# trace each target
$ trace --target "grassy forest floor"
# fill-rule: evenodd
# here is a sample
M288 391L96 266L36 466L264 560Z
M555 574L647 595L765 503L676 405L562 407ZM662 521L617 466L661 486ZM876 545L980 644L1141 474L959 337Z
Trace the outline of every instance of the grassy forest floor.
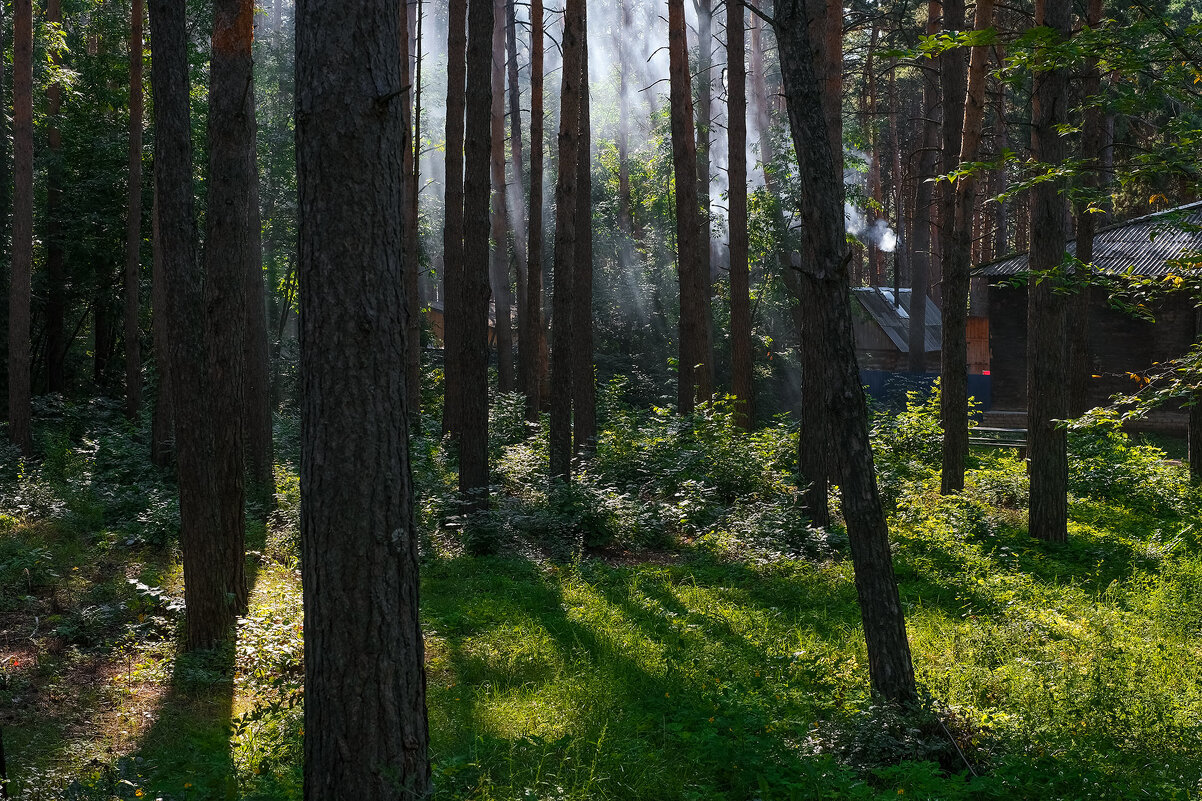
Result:
M725 406L686 422L665 411L628 408L615 387L602 394L604 432L577 485L547 490L544 438L527 439L519 399L503 396L492 410L495 510L466 524L453 516L453 463L436 440L418 439L413 460L419 487L430 722L437 798L510 799L1196 799L1202 795L1202 498L1170 453L1133 442L1104 421L1072 433L1069 544L1036 543L1025 532L1026 481L1023 464L1006 448L974 453L965 494L939 498L937 421L930 401L875 418L874 443L923 706L903 713L872 702L847 542L839 528L813 530L795 510L795 429L783 420L748 436L734 431ZM111 402L44 402L37 410L38 460L26 463L5 452L0 485L0 710L12 797L32 799L292 799L301 797L302 667L296 420L279 418L276 507L248 532L251 610L227 649L202 655L181 655L182 583L174 535L178 517L170 477L146 462L146 428L127 424Z

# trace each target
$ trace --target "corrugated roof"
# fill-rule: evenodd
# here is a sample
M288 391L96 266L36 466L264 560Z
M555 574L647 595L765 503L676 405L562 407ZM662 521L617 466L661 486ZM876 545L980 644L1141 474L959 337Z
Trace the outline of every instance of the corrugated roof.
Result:
M1093 267L1096 271L1108 274L1132 274L1151 277L1162 277L1185 269L1180 265L1171 263L1186 256L1202 254L1202 201L1138 218L1102 229L1095 234ZM1028 270L1028 255L1023 253L980 266L974 274L993 277L1017 275ZM1075 240L1067 243L1067 252L1075 254Z
M894 289L883 287L857 287L852 290L854 298L858 300L861 306L882 329L902 353L909 353L909 339L911 289L901 289L895 302ZM927 352L937 352L941 350L941 317L939 309L928 296L926 303L925 347Z

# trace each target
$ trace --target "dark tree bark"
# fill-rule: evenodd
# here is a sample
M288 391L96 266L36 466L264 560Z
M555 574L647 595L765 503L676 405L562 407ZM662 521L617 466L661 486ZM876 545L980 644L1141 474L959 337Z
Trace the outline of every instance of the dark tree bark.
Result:
M132 0L129 52L130 78L130 107L127 208L126 215L126 255L124 279L124 324L126 391L126 416L131 420L136 419L140 410L142 393L141 366L141 341L139 321L139 291L141 271L142 163L143 91L142 83L143 45L143 0Z
M546 327L543 310L543 146L544 124L543 95L543 57L544 53L542 0L531 0L531 46L530 201L527 243L526 316L519 320L530 358L521 362L524 389L527 399L527 418L535 423L538 419L543 381L547 371Z
M63 88L56 82L47 86L48 147L50 158L47 170L47 198L45 230L47 290L46 301L46 342L47 392L60 393L65 391L65 361L67 345L65 326L67 277L65 270L65 254L62 241L60 214L63 178L61 163L61 131L59 127ZM107 359L107 343L110 336L109 323L107 266L98 273L98 282L94 322L95 342L94 350L96 383L101 384ZM45 14L47 23L61 23L61 0L48 0ZM56 68L61 65L61 57L58 50L50 50L50 62Z
M462 424L459 446L459 486L467 507L473 509L487 508L489 478L487 433L489 400L488 372L489 237L492 83L491 79L494 18L493 0L470 0L468 21L465 174L463 205L464 238L461 282L462 298L456 360L461 369L460 383Z
M968 174L953 185L951 228L944 254L942 331L941 410L943 437L941 492L945 495L963 491L965 467L969 448L967 385L967 321L973 236L973 213L976 206L976 177ZM965 102L959 106L963 122L958 159L960 163L978 162L984 121L986 68L989 55L987 47L974 47L971 54ZM992 26L994 0L976 0L975 29L983 32ZM953 161L943 166L949 172L957 166Z
M170 385L170 351L165 269L160 241L158 198L156 189L152 212L152 289L151 298L153 347L158 383L152 418L151 445L151 462L161 468L169 467L172 461L174 437L174 418ZM152 175L152 180L157 186L157 179Z
M506 177L505 130L505 48L506 0L495 0L492 48L491 151L490 173L492 186L490 222L492 249L490 257L490 282L494 299L496 340L498 357L498 388L500 392L511 392L515 386L512 327L508 239L509 225Z
M696 400L708 400L711 386L710 361L706 346L709 338L707 308L709 277L706 271L708 242L703 243L697 180L697 152L693 126L694 116L683 0L669 0L668 28L669 32L671 122L675 192L677 255L680 292L678 375L678 410L682 415L692 414Z
M228 350L211 360L207 334L219 321L242 331L240 310L206 295L204 277L197 258L196 229L193 208L193 175L186 7L171 0L151 0L149 5L154 64L152 83L155 118L155 177L160 209L160 241L165 268L166 310L170 326L170 367L181 514L180 543L184 573L188 648L212 648L224 638L247 603L244 558L242 454L225 422L214 419L220 415L239 421L241 409L227 397L240 379L233 367L241 360L227 352L241 347L241 340L221 342ZM222 203L217 185L221 178L210 177L210 215ZM239 272L222 291L240 293L242 276ZM216 302L224 316L210 324L208 311ZM214 387L214 379L229 385ZM210 102L220 103L220 92Z
M463 368L459 360L462 347L460 340L463 313L464 237L463 203L464 199L464 128L466 97L466 28L467 0L448 0L448 49L445 142L443 260L444 310L444 403L442 431L457 441L461 435L463 389L461 385Z
M511 254L511 268L515 277L515 296L517 316L518 355L517 384L513 389L523 392L527 391L526 364L534 356L524 335L528 310L527 303L526 206L523 184L525 171L522 135L517 39L516 0L505 0L506 50L512 177L507 194L507 205L509 209L513 242Z
M807 0L780 0L773 23L777 35L790 129L798 160L801 189L806 201L801 207L803 252L800 277L808 296L813 298L807 346L821 353L822 375L832 435L841 446L837 469L854 566L867 647L870 676L874 690L890 701L910 701L916 697L915 680L891 557L886 523L877 488L867 426L867 412L856 363L847 280L848 254L843 213L843 189L840 162L833 150L828 114L824 110L807 18L821 15L807 8Z
M552 313L550 426L549 435L549 474L554 479L570 480L572 448L573 337L572 326L574 278L576 252L579 179L578 165L581 153L581 117L584 46L584 0L567 0L564 29L561 42L563 57L560 99L560 127L558 137L559 162L556 189L556 225L554 245Z
M229 459L243 462L255 496L265 501L273 497L273 453L270 393L270 348L268 339L262 259L252 55L254 0L216 0L210 64L208 210L206 215L205 278L209 355L214 366L212 404L229 405L230 419L221 422L227 410L216 409L219 448L229 448ZM241 425L241 434L225 429Z
M305 626L305 798L311 801L350 799L423 799L430 791L423 639L419 619L419 567L408 444L404 354L405 330L403 276L404 172L399 17L396 4L377 0L329 3L300 0L297 6L297 171L299 191L302 411L302 534Z
M912 373L926 373L926 299L928 295L931 264L931 219L933 200L933 185L931 181L935 177L939 146L940 128L938 120L939 100L939 74L929 63L923 70L922 117L918 122L923 131L921 150L918 155L911 255L911 300L909 312L910 324L908 343L908 370ZM942 8L939 0L928 0L927 36L935 35L941 30Z
M1089 307L1090 291L1088 285L1094 253L1094 240L1099 215L1088 210L1093 201L1083 201L1076 204L1076 252L1078 279L1077 288L1069 302L1069 414L1075 418L1087 411L1086 394L1089 377L1092 373L1089 343ZM1086 108L1082 122L1081 155L1086 167L1082 183L1087 190L1098 190L1102 185L1101 155L1105 116L1101 108L1091 105ZM1100 74L1096 58L1090 58L1081 89L1086 103L1096 100L1100 90ZM1101 23L1103 7L1102 0L1089 0L1086 24L1095 29Z
M420 138L419 124L417 118L419 112L420 54L414 70L415 79L411 81L409 16L406 5L402 3L400 46L401 79L403 88L402 122L404 137L403 168L407 179L404 201L404 280L406 347L405 353L407 406L410 417L410 431L420 431L421 372L421 336L420 247L418 226Z
M579 127L575 224L577 229L576 233L572 296L573 360L572 374L574 451L578 453L591 452L595 446L597 433L593 355L592 306L593 261L590 91L589 86L587 4L582 2L580 24L581 68L579 115Z
M1027 364L1030 494L1029 531L1033 537L1054 542L1067 541L1067 458L1065 429L1056 422L1068 416L1067 324L1067 302L1060 290L1060 274L1067 238L1067 202L1062 193L1062 180L1040 182L1031 190L1030 247L1029 262L1033 276L1029 282ZM1066 145L1056 126L1068 123L1068 69L1062 67L1035 72L1032 102L1032 151L1036 162L1056 166L1065 159ZM1068 0L1036 0L1036 25L1050 28L1051 45L1067 40L1071 30L1071 5Z
M32 454L31 409L31 335L30 330L31 280L33 257L33 120L32 97L32 0L13 0L13 108L14 177L12 240L12 261L9 294L8 372L8 411L9 437L27 457Z
M700 266L702 293L699 298L704 325L705 340L702 346L707 368L698 375L697 399L707 401L713 397L712 258L710 203L711 171L710 144L712 121L712 74L713 67L712 0L693 0L697 16L698 51L696 79L696 120L697 191L700 223Z
M728 214L730 259L730 290L732 393L736 399L736 422L745 429L751 430L753 422L751 319L748 253L747 208L746 122L745 13L742 0L727 0L726 40L728 69L727 81L729 176Z

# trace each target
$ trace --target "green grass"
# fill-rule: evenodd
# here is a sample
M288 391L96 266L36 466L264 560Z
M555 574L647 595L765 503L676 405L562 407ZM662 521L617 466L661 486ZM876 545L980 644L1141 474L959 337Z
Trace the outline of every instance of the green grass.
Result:
M477 555L437 524L450 463L436 446L422 446L417 472L426 489L422 590L432 756L437 799L1027 799L1202 799L1202 532L1197 495L1162 455L1107 430L1076 439L1069 544L1032 541L1024 529L1026 482L1022 464L1006 453L976 453L965 496L941 499L922 412L876 427L877 462L890 499L895 562L924 707L904 712L878 705L871 696L851 563L841 531L816 532L797 519L788 479L792 434L786 423L743 439L718 418L690 430L664 414L626 411L611 420L596 460L572 494L547 492L541 472L542 441L496 447L497 470L509 489L483 527L492 556ZM180 574L173 551L127 536L141 524L114 516L103 501L108 474L92 456L65 471L90 476L93 496L35 472L8 485L38 488L46 517L0 522L0 614L11 631L57 599L57 619L34 639L35 665L8 666L1 699L19 712L6 740L15 794L22 798L300 799L303 730L301 605L296 540L296 471L281 467L279 512L251 537L252 607L231 647L203 656L178 655ZM83 611L107 604L116 611L90 623ZM606 549L575 551L582 536ZM753 474L740 492L739 469Z

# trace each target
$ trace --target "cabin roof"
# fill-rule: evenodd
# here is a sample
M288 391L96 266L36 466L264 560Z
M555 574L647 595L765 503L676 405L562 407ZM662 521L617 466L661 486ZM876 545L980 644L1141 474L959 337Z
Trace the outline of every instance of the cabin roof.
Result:
M909 353L909 340L911 289L901 288L895 303L894 288L880 287L857 287L852 290L853 296L874 322L878 324L901 353ZM925 348L928 353L941 351L941 317L939 309L930 298L926 298L926 315Z
M1200 267L1198 259L1202 249L1202 201L1141 217L1101 229L1095 234L1093 266L1096 271L1111 275L1127 274L1151 277L1160 277ZM980 266L973 272L977 275L992 277L1015 276L1028 270L1028 253L1021 253ZM1075 240L1067 243L1067 251L1075 255Z

